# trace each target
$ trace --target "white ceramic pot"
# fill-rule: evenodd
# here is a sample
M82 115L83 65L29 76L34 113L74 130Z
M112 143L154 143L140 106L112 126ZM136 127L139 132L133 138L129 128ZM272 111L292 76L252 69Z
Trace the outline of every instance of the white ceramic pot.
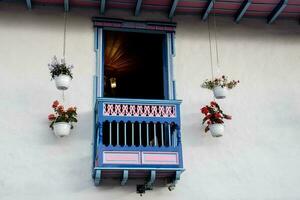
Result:
M69 88L71 80L71 77L69 75L65 75L61 74L61 75L55 77L55 81L57 89L62 90L67 90Z
M226 96L227 92L227 88L226 87L216 86L218 87L214 87L213 90L214 95L216 99L224 99Z
M58 122L53 125L55 135L61 137L68 136L70 133L71 129L71 125L69 123L65 122Z
M222 135L224 131L224 125L222 124L218 124L219 123L215 124L210 124L209 127L211 133L213 137L218 137L222 136Z

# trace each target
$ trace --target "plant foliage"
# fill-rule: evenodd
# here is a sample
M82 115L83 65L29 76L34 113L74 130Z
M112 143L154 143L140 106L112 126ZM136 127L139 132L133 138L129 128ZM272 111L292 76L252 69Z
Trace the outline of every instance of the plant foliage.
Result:
M54 109L54 113L49 115L48 116L48 120L51 122L50 127L52 130L54 124L60 122L66 122L71 124L71 129L73 129L73 123L76 123L77 121L77 108L75 107L69 107L66 111L64 108L57 100L53 102L52 107Z
M201 112L206 116L203 119L202 124L206 123L207 125L205 129L205 131L206 133L209 129L209 125L212 124L222 124L224 123L223 119L231 120L232 118L230 115L224 114L219 105L214 101L213 101L209 104L211 105L206 105L205 107L201 108Z
M237 81L234 80L230 81L229 82L227 77L223 75L221 78L216 78L212 80L208 80L208 79L204 81L204 83L200 86L203 88L204 88L208 89L213 90L215 87L220 86L223 88L225 87L229 89L233 89L239 82L239 80Z
M62 59L59 61L56 56L54 56L51 63L47 65L50 71L51 77L53 79L57 76L62 75L60 74L71 76L69 77L73 78L71 70L75 67L72 65L68 65L66 64L64 59Z

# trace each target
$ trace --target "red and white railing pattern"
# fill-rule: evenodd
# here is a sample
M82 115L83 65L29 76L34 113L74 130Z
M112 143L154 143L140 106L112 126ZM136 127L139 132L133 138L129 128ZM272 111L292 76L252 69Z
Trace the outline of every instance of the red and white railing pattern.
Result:
M108 103L104 103L103 106L103 115L106 116L115 116L136 117L157 117L172 118L176 118L176 106L172 105L147 105L135 104L137 105L130 104L126 104Z

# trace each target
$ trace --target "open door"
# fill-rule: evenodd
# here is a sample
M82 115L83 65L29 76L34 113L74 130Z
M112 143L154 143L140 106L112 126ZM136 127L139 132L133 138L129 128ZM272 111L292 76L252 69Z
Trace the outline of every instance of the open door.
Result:
M129 32L111 31L104 31L105 50L104 59L104 97L118 98L147 99L168 99L168 79L165 47L166 41L165 34L153 34Z

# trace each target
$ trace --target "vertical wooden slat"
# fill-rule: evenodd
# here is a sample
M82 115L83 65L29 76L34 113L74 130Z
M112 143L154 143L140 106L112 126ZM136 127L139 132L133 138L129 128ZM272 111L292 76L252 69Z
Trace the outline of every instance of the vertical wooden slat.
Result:
M139 146L143 145L142 144L141 131L141 123L139 123Z
M127 125L125 121L124 123L124 143L125 147L127 144L127 140L126 135L127 135L126 132L127 130L126 129Z
M156 123L154 123L154 146L157 146L156 133Z
M163 128L164 124L162 122L161 125L161 146L164 146L164 132L163 130L164 126Z
M172 145L171 140L171 128L169 123L168 126L168 136L169 144L167 145L171 146Z
M111 132L112 128L111 125L112 125L110 121L109 124L109 145L112 145L112 130Z
M119 122L117 122L117 146L119 146Z
M175 129L173 133L173 146L176 147L177 145L177 130Z
M147 130L147 146L149 146L149 124L147 122L146 126Z

